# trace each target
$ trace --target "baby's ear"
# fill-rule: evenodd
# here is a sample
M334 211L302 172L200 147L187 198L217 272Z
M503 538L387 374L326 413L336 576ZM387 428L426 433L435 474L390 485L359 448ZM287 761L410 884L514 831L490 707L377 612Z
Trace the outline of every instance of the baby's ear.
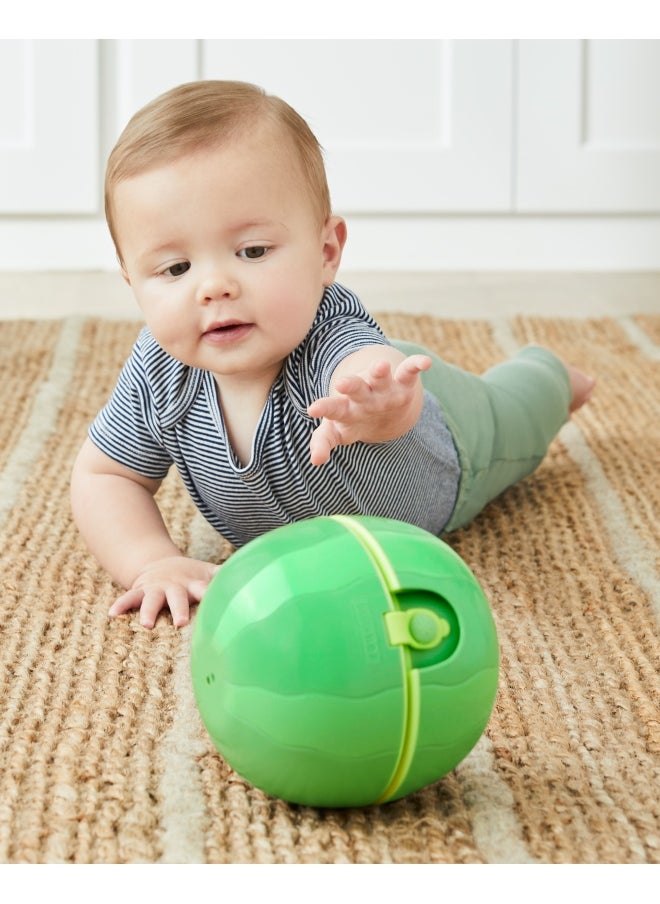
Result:
M347 227L343 218L336 216L330 216L323 227L323 253L324 285L329 285L333 282L340 264L343 250L347 236Z

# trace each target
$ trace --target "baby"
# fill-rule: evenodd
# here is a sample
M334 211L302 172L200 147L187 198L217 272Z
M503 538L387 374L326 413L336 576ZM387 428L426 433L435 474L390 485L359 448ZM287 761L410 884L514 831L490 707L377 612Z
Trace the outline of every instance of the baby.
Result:
M173 463L198 508L216 530L237 546L279 525L325 514L367 514L409 521L437 535L466 524L493 498L536 468L563 422L590 397L595 382L542 348L531 347L479 377L450 366L422 348L389 341L352 292L335 282L347 233L344 220L332 214L321 149L305 121L283 101L243 82L202 81L175 88L136 113L110 155L106 176L106 216L125 279L132 289L146 322L107 404L94 420L72 473L72 508L81 533L103 567L126 589L109 610L112 617L139 608L141 625L152 628L160 610L168 606L175 625L188 623L190 604L199 601L218 566L184 556L170 537L153 496Z

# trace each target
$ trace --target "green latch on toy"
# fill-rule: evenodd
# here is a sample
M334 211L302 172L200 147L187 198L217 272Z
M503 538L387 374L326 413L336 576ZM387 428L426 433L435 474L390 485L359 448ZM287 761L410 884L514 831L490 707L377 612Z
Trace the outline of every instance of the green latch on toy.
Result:
M407 645L417 650L431 650L450 634L450 627L448 622L429 610L423 609L410 609L405 611L392 611L384 614L389 642L394 645L401 644Z

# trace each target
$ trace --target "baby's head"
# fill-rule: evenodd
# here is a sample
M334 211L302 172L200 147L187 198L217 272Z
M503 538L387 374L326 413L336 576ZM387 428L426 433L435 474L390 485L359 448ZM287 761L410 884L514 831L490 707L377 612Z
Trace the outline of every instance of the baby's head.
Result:
M249 84L214 81L186 84L163 95L137 113L127 125L109 159L106 177L106 212L125 280L129 283L154 338L168 354L185 364L207 370L226 381L238 376L269 387L286 357L301 343L311 327L326 288L335 280L347 232L343 218L331 215L329 196L320 146L304 120L284 102Z
M281 149L291 154L298 164L302 180L321 226L331 214L331 205L321 147L305 120L285 102L254 85L242 82L209 80L184 84L163 94L137 112L129 122L120 136L108 160L105 183L105 208L107 221L114 244L120 257L113 189L123 180L171 162L191 152L223 143L247 133L257 125L271 124L281 142Z

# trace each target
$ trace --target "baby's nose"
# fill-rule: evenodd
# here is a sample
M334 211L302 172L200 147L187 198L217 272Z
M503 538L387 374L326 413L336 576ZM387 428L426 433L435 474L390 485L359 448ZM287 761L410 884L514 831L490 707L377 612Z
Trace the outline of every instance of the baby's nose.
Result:
M199 284L198 291L198 299L200 303L208 303L215 300L224 299L232 299L237 297L239 293L239 287L237 281L229 271L219 268L215 268L205 274Z

